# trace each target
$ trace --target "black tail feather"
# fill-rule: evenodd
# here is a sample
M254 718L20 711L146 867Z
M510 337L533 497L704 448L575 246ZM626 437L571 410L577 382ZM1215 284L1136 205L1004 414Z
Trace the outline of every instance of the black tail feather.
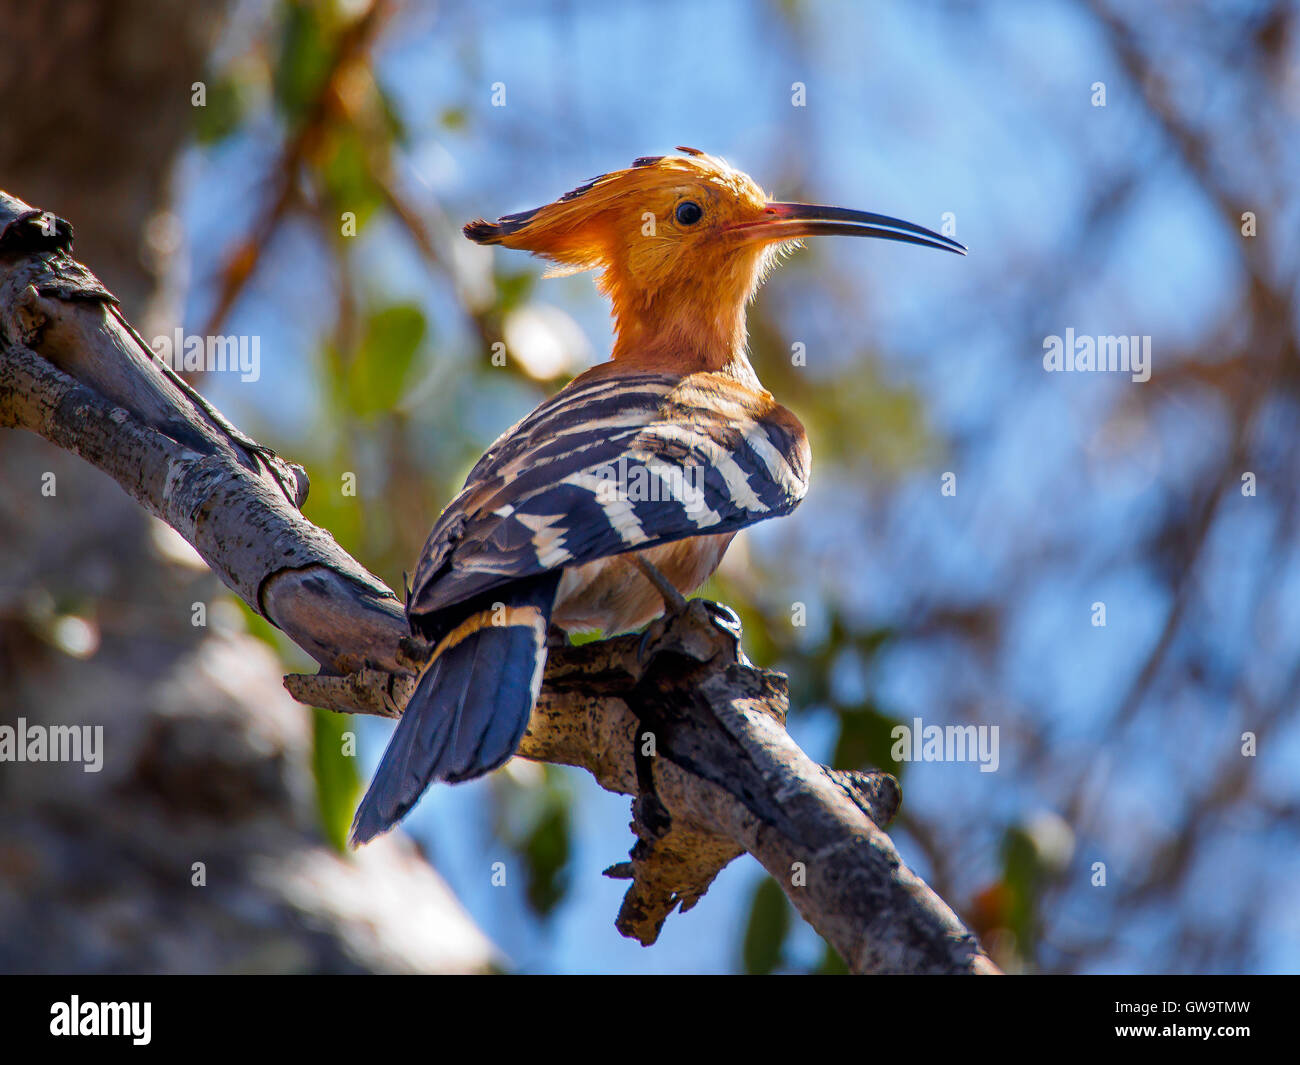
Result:
M415 804L429 784L437 779L452 782L472 779L500 766L514 754L526 728L539 689L546 656L546 635L559 577L558 573L501 590L500 601L475 611L443 637L420 678L354 818L351 837L354 847L393 827Z

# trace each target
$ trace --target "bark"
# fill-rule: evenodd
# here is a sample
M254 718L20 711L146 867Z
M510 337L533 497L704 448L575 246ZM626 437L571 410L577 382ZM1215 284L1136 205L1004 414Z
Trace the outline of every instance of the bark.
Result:
M837 949L854 972L991 972L996 970L951 910L902 862L883 828L899 804L898 784L885 774L842 774L812 763L783 729L788 697L782 675L753 668L740 652L739 631L726 610L698 599L680 616L646 634L555 650L521 753L524 757L584 767L607 789L633 795L635 843L629 860L606 872L632 881L617 922L621 932L651 944L673 908L694 906L722 867L748 851L776 878L799 911ZM286 677L286 687L300 700L333 709L395 715L410 690L412 649L397 597L298 512L307 492L307 474L241 435L147 350L98 281L68 254L68 225L0 193L0 424L29 429L108 472L140 503L186 538L227 586L318 660L321 675Z

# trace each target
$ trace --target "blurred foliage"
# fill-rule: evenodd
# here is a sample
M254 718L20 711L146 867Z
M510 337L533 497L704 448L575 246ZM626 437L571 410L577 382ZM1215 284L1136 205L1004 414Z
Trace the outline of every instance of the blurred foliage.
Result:
M522 783L518 773L510 774L498 789L498 801L493 836L514 849L523 862L526 873L524 895L528 907L535 915L544 918L552 914L568 892L570 874L571 800L563 774L549 765L536 765L527 771L528 777L537 776L537 783Z
M771 877L764 877L756 884L751 900L749 917L743 937L742 958L743 971L748 974L764 975L772 973L781 967L784 943L791 927L791 906L780 886Z
M347 853L347 838L355 808L360 798L362 782L356 764L356 729L354 717L313 706L310 711L312 718L312 761L315 798L322 834L341 853ZM240 599L231 596L231 601L237 605L245 627L249 634L263 641L279 655L287 670L312 670L316 665L280 631Z
M828 975L849 975L849 970L847 965L837 952L827 944L823 948L822 959L816 970L819 974Z
M201 145L213 145L234 133L239 127L245 116L247 103L244 98L243 83L234 77L225 77L206 85L205 106L194 108L195 136Z
M833 767L840 769L881 768L901 779L908 763L895 760L891 753L895 743L890 732L901 722L880 712L871 704L860 707L844 707L839 709L840 729L834 750Z
M420 307L407 304L371 309L367 314L362 339L355 355L345 360L336 352L331 352L333 362L340 364L330 376L336 409L345 415L360 420L369 420L392 411L405 391L419 349L426 336L427 324Z
M341 31L337 4L312 0L291 0L280 4L279 44L277 60L273 66L274 101L281 116L291 124L302 119L319 98L330 68L334 37Z
M362 791L362 782L356 767L356 757L344 755L345 743L355 747L355 727L351 716L320 708L313 708L313 762L317 805L323 831L331 844L341 853L346 853L348 832Z
M324 192L331 202L342 207L354 215L358 232L364 228L383 206L383 194L375 181L366 154L366 148L359 133L354 128L334 132L321 171L321 180Z
M564 897L568 889L568 872L570 825L569 804L557 802L549 805L518 848L526 862L529 875L526 890L526 898L531 909L539 915L549 915Z
M875 351L858 351L848 360L838 351L833 364L826 352L804 350L801 362L796 362L792 352L796 339L762 306L750 312L750 332L755 364L761 366L765 386L790 409L797 410L808 431L814 460L820 467L844 464L870 471L873 478L896 477L929 461L937 450L921 398L913 386L892 382L882 375Z

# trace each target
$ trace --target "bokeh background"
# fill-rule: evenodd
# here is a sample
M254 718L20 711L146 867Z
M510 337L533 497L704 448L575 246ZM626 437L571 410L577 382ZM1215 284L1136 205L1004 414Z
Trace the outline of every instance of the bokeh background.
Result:
M589 275L542 281L540 263L461 239L462 222L537 206L594 175L684 143L728 158L776 196L880 211L951 232L972 249L968 259L882 242L821 240L785 262L750 309L752 360L768 388L803 420L813 440L814 486L794 516L741 535L706 593L740 610L751 657L792 677L791 732L821 762L897 772L905 804L892 833L905 859L972 925L1005 968L1049 972L1293 972L1300 968L1300 558L1297 548L1300 10L1288 0L907 2L221 2L75 2L45 12L4 3L12 32L0 46L0 188L72 221L78 255L108 283L146 337L184 331L260 337L260 379L210 372L194 381L240 428L310 471L309 516L397 589L436 514L495 435L609 350L611 325ZM620 938L612 925L623 888L599 875L630 846L628 804L579 772L518 762L482 781L431 791L397 837L349 858L338 843L391 726L297 707L277 681L305 658L239 606L99 476L11 431L0 437L0 663L3 717L105 723L109 762L102 781L61 767L0 767L0 967L12 969L471 970L546 972L837 971L839 963L750 859L734 862L692 913L672 916L651 950ZM893 761L890 728L913 720L999 726L1000 767ZM1043 338L1066 332L1151 336L1152 376L1044 373ZM59 468L73 487L37 504L32 471ZM191 887L191 862L209 862L210 887ZM197 600L211 604L206 628L189 624ZM345 732L358 734L358 757L340 754Z

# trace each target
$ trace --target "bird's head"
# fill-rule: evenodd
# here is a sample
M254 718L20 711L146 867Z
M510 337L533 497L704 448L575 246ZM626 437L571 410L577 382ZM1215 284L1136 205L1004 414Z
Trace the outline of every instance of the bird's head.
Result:
M744 350L744 306L782 250L807 236L830 234L873 236L964 253L964 246L927 229L886 216L831 207L772 201L748 175L696 149L678 148L685 155L639 158L629 168L601 175L544 206L489 222L479 219L464 226L464 235L478 243L527 250L556 264L549 276L598 269L600 289L611 298L618 336L614 358L666 352L678 358L694 356L699 365L720 369Z

